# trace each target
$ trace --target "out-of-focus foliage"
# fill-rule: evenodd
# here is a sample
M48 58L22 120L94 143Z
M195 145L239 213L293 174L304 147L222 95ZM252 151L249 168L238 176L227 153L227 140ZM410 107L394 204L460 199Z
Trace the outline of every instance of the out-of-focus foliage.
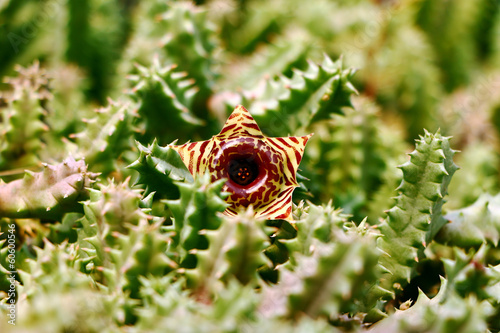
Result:
M448 332L460 329L469 332L500 332L500 138L500 2L496 0L317 0L201 0L197 1L151 0L3 0L0 5L0 332L163 332L167 331L226 332ZM193 178L170 143L205 140L216 134L237 104L245 105L267 136L298 136L314 132L301 161L294 198L293 222L255 219L251 207L232 218L222 215L226 207L223 180L211 182L208 176ZM16 290L16 326L9 323L11 285Z

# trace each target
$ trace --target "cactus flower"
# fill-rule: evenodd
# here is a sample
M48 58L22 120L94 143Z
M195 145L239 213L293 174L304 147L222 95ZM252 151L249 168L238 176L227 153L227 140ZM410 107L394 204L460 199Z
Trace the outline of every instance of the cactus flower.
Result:
M208 171L213 181L223 178L227 179L223 189L231 194L226 200L229 205L225 212L228 216L236 215L240 207L254 206L255 216L268 219L279 219L292 220L292 192L298 185L296 178L296 173L302 157L306 143L312 134L300 137L280 137L272 138L264 136L256 122L247 110L242 106L237 106L229 117L220 133L205 141L189 143L182 145L172 146L179 154L184 163L194 177Z

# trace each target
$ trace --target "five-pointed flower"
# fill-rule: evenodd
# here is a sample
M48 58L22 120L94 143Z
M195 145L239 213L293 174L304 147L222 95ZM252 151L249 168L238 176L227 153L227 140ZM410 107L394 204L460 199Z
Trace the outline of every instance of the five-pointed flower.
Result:
M191 173L195 177L208 171L211 177L212 181L223 178L228 179L224 186L224 190L231 193L227 200L230 205L224 212L228 215L236 215L240 207L254 206L255 216L268 219L279 219L292 220L292 192L298 185L296 178L296 173L302 157L306 143L312 134L300 137L279 137L273 138L264 136L256 122L247 110L242 106L237 106L228 119L220 133L205 141L189 143L171 147L178 152L182 160Z

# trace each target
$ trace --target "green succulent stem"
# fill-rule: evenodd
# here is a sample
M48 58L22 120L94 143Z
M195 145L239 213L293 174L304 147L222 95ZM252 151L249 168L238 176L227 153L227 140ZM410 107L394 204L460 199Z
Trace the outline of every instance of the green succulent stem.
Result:
M457 167L453 162L454 151L449 147L449 138L443 137L440 133L432 134L426 132L422 138L416 141L416 148L410 155L410 160L400 167L403 172L403 180L398 189L399 193L395 206L388 211L386 220L379 226L382 236L378 240L378 246L385 254L380 261L381 267L386 271L381 282L381 286L389 290L394 289L399 290L403 286L407 284L412 276L412 270L421 257L421 251L426 248L437 232L443 225L443 220L441 212L448 185Z
M81 212L82 210L81 200L85 200L88 196L88 189L95 180L98 174L88 172L84 160L76 161L70 158L57 165L52 165L44 164L43 171L35 173L36 172L27 171L22 179L0 184L0 216L12 218L37 218L47 220L60 220L65 213L74 211Z

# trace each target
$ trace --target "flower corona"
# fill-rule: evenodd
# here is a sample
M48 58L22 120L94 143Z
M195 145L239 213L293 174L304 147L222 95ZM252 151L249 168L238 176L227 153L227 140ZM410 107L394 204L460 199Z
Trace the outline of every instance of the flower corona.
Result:
M282 137L272 138L264 136L256 122L247 110L242 106L237 106L228 119L220 133L214 136L209 140L172 146L179 154L184 163L194 177L209 171L212 181L223 178L228 179L223 188L230 193L227 201L230 206L224 211L228 215L236 215L240 207L253 206L256 217L271 219L279 219L292 220L292 192L298 185L296 178L296 173L304 151L305 146L312 134L300 137Z

